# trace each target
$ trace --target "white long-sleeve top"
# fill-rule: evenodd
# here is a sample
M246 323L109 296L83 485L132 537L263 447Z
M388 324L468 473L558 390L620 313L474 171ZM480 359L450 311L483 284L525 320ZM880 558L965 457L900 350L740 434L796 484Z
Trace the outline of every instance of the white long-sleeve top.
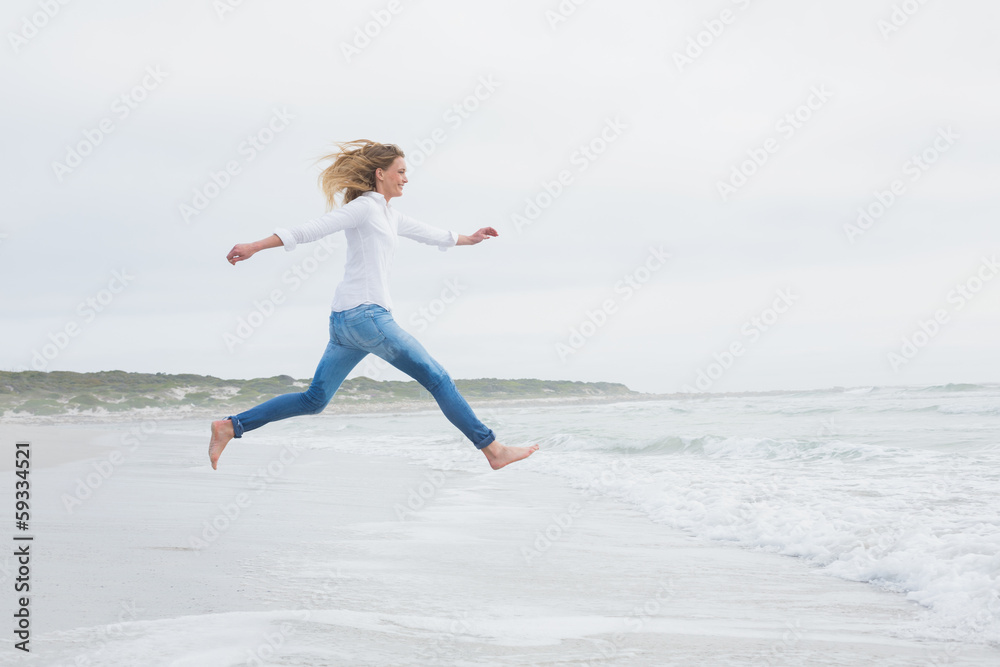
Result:
M369 191L341 207L293 228L278 228L274 232L281 240L286 251L293 251L299 243L311 242L333 233L344 230L347 242L347 253L344 277L336 290L331 307L333 311L342 311L367 303L378 304L391 311L392 305L389 289L391 268L399 235L430 245L436 245L443 251L457 244L459 234L430 226L394 209L380 192Z

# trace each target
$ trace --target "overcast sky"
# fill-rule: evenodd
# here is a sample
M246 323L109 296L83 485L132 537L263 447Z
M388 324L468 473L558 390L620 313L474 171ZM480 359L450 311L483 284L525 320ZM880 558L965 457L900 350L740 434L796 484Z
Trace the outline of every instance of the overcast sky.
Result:
M344 270L344 239L264 252L234 267L224 260L230 248L323 214L316 161L336 142L363 138L399 144L407 152L411 183L392 205L429 224L466 234L493 225L500 237L444 252L402 238L393 273L394 316L457 378L500 377L622 382L640 391L785 389L1000 381L1000 280L994 280L1000 243L1000 84L999 5L985 0L919 3L915 0L648 2L462 2L451 0L352 2L233 0L39 2L10 0L4 4L2 176L5 212L0 219L0 369L207 373L218 377L311 376L327 341L330 300ZM398 372L363 363L354 373L399 380Z

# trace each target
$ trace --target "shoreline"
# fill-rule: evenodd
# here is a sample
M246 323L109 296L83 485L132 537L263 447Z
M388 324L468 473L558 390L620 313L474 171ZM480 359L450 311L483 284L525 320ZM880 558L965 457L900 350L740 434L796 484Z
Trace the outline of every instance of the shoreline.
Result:
M106 667L137 665L137 656L154 656L156 664L248 664L248 655L292 665L412 664L416 653L430 664L614 664L645 665L790 664L831 665L860 664L995 664L996 650L974 644L906 639L907 631L918 626L922 609L899 595L823 574L797 559L713 543L655 523L631 508L605 496L590 494L532 468L531 459L502 470L442 469L389 455L288 447L283 437L228 448L217 472L210 469L199 424L179 423L154 433L70 514L58 498L92 469L85 460L37 470L38 506L33 528L39 537L35 566L40 585L33 648L44 660L69 663L81 654ZM77 437L71 427L47 426L35 433L59 447L61 434ZM108 561L115 562L115 577L107 578Z
M124 438L129 437L127 432L123 434L121 430L112 430L112 424L97 424L100 428L89 428L87 424L76 423L62 424L31 423L19 424L0 421L0 440L3 444L5 453L0 459L0 471L5 472L14 470L14 457L12 452L15 442L30 442L30 470L49 468L67 463L97 458L115 450L116 446L121 447ZM53 438L52 429L57 429L58 439Z
M115 424L124 422L202 419L220 419L229 415L212 408L192 408L186 409L137 408L126 412L86 411L56 415L35 415L27 413L5 413L0 416L0 426L14 427L42 425L53 426L64 424ZM482 399L466 399L472 408L495 409L507 406L518 407L537 405L607 404L625 402L644 402L670 399L667 395L652 394L637 396L601 396ZM340 400L331 402L320 415L354 415L404 413L439 410L437 403L430 398L425 400L406 400L375 402ZM243 410L254 406L248 404Z

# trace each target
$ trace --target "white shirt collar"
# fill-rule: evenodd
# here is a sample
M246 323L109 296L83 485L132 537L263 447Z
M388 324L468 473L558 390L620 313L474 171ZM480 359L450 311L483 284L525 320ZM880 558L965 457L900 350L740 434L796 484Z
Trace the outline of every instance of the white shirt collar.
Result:
M389 207L389 203L384 196L384 195L373 190L374 191L367 191L363 193L365 196L369 196L376 200L379 203Z

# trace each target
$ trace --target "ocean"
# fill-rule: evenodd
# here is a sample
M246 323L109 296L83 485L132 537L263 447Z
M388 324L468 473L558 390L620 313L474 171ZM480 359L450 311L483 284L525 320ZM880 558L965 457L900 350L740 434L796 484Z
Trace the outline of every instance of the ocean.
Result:
M569 406L496 408L476 411L505 444L540 444L540 452L523 463L535 471L564 480L584 493L604 496L640 510L650 521L650 531L664 526L735 548L757 550L793 557L834 577L863 582L900 594L927 609L923 637L1000 645L1000 385L949 385L919 388L870 387L735 397L703 395L673 399ZM293 433L310 447L402 456L438 470L481 470L482 463L458 437L451 437L439 413L385 417L336 417L337 435L333 438L323 422L299 421Z
M35 449L58 441L71 448L92 432L102 448L82 457L33 470L33 664L126 666L431 665L996 665L1000 651L1000 385L949 385L923 388L873 387L731 396L698 395L620 402L495 404L475 410L506 445L540 444L533 456L496 473L439 411L323 415L274 422L229 444L215 472L207 462L208 418L183 418L151 408L78 420L35 433ZM23 663L7 637L0 665ZM0 559L0 580L13 576L10 556ZM3 426L6 439L27 426L8 420Z

